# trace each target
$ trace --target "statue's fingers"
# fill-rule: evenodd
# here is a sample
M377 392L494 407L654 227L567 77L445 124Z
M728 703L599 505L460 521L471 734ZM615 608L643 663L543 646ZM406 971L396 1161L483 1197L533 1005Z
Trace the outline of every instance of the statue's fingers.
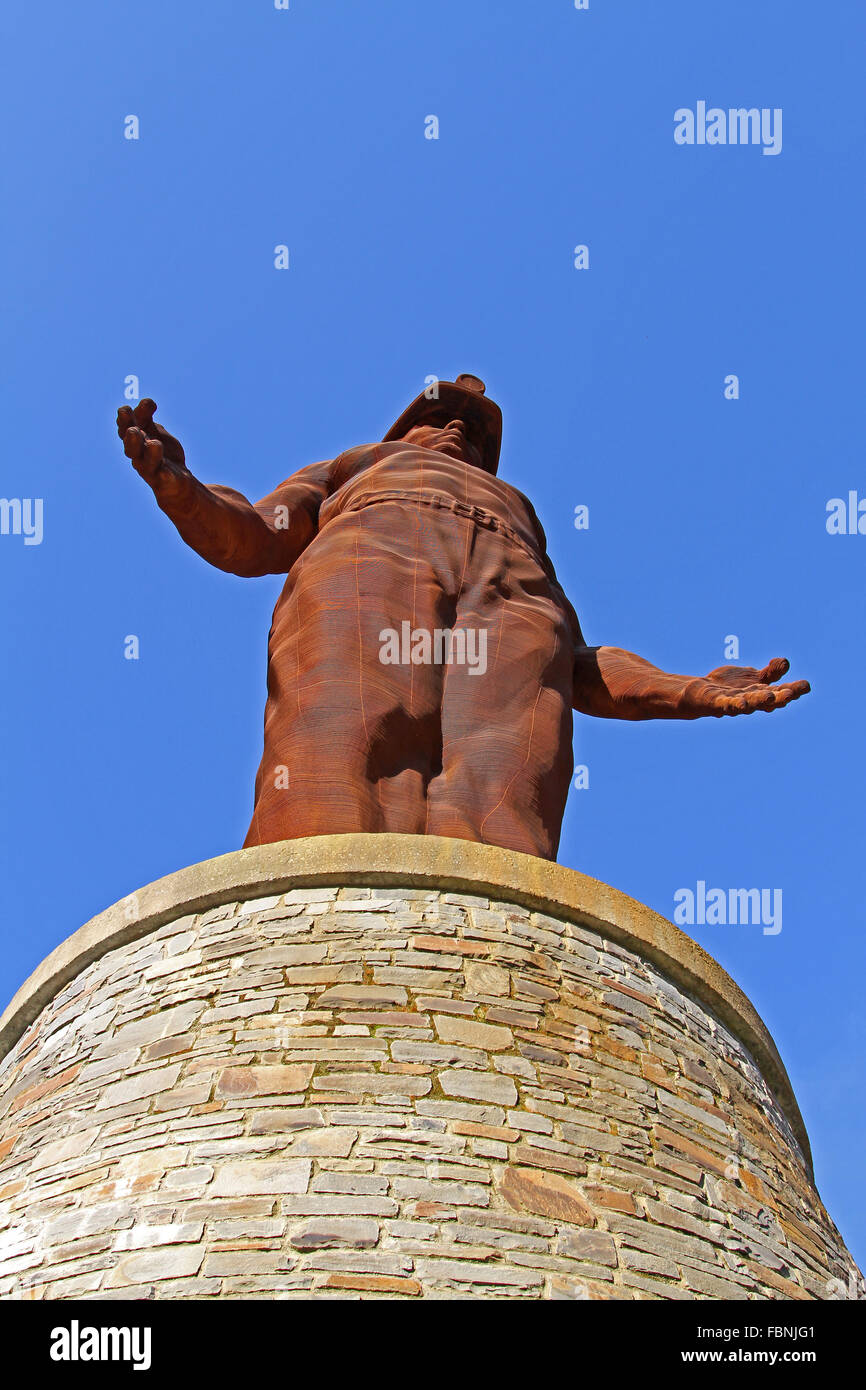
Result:
M117 428L119 437L123 438L127 430L135 424L135 419L132 409L128 406L121 406L117 412Z
M145 436L141 429L134 425L127 428L123 436L123 443L124 451L129 458L135 462L143 456L145 440Z
M718 717L735 715L742 712L740 699L738 695L725 692L719 692L713 696L710 705L711 712Z
M716 699L715 704L722 714L728 716L747 715L760 710L768 710L775 707L776 699L776 692L763 686L755 686L740 692L720 694Z
M124 451L130 459L135 470L148 482L152 482L161 464L161 458L155 462L148 446L150 442L137 426L132 426L126 431L123 441Z
M146 439L144 447L144 460L147 466L149 473L155 473L162 465L164 457L164 453L162 443L157 439Z
M156 402L150 398L142 398L135 407L134 414L136 424L148 435L153 434L153 416L157 408Z
M772 708L780 708L810 692L811 688L809 681L801 680L776 687L772 692L775 696L775 702Z
M183 448L179 441L160 425L154 422L152 428L154 437L160 440L164 449L165 457L173 462L185 465L185 456Z
M748 713L754 712L759 710L768 711L776 707L777 703L777 692L764 686L759 686L756 690L746 692L749 706Z
M771 683L778 680L787 673L790 668L790 662L784 658L774 658L767 665L758 675L758 680L765 684Z
M751 714L759 710L767 710L773 707L775 702L773 692L767 692L762 688L758 690L751 690L744 692L739 696L733 713L744 714Z

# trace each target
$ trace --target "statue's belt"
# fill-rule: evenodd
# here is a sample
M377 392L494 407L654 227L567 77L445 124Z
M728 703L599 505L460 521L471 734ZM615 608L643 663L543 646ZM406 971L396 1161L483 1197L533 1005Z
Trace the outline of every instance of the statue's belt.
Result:
M521 549L546 571L547 567L546 557L540 549L536 549L512 527L494 514L478 506L436 493L421 493L404 490L388 490L360 496L346 504L337 515L344 515L375 503L397 501L404 505L410 503L416 506L423 505L445 509L460 517L471 521L481 528L498 532Z

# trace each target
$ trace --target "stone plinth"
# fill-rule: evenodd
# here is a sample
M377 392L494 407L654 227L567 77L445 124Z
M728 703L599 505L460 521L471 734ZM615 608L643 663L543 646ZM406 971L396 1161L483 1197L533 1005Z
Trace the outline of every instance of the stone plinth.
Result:
M359 1298L826 1299L858 1287L856 1270L815 1189L804 1125L773 1041L748 1001L712 959L673 925L614 890L557 865L462 841L383 835L324 837L240 851L172 875L116 904L62 944L21 989L0 1022L0 1297L46 1298Z

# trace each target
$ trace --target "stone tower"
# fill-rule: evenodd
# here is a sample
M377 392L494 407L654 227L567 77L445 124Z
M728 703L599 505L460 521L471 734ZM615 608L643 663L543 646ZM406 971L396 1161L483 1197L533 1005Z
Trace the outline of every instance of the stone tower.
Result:
M814 1186L808 1140L790 1082L768 1031L742 992L703 950L672 924L615 890L549 862L466 841L381 834L304 839L243 850L173 874L105 910L56 949L21 988L0 1023L0 1298L215 1298L822 1299L858 1296L863 1283Z

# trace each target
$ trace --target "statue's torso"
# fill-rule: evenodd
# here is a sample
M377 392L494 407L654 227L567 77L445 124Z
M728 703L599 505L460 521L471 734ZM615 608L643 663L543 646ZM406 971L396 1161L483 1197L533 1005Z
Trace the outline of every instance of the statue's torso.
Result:
M529 501L516 488L476 467L438 452L397 441L358 446L345 452L334 461L332 477L336 487L322 506L319 515L320 534L337 516L362 506L374 504L377 499L404 500L407 508L441 499L477 508L504 523L532 550L544 556L547 547L544 532Z

